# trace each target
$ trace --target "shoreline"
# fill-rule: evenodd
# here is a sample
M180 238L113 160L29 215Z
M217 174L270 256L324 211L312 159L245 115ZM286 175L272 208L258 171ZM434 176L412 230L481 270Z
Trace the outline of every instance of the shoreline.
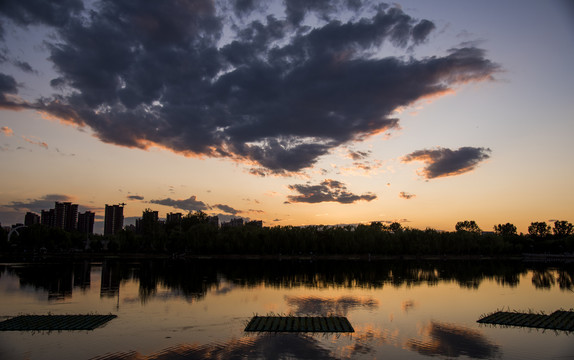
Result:
M60 253L32 254L20 253L4 254L0 253L0 261L9 260L19 260L26 259L34 261L41 260L83 260L94 259L151 260L155 259L176 260L259 260L314 261L461 261L465 260L480 261L502 260L534 262L562 262L567 263L574 262L574 254L530 254L491 256L483 255L378 255L364 254L342 255L321 255L312 254L305 255L263 254L170 254L132 253Z

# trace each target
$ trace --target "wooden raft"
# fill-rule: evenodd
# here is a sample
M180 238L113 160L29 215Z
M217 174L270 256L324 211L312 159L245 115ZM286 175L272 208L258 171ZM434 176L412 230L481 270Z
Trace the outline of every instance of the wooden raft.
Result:
M291 316L254 316L245 328L245 332L317 332L332 333L353 332L355 331L346 317L328 316L311 317Z
M480 323L508 326L526 327L567 331L574 331L574 311L556 311L550 315L532 314L513 312L497 312L482 318L476 322Z
M109 321L117 317L116 315L22 315L0 322L0 331L51 331L74 330L93 330L103 325Z

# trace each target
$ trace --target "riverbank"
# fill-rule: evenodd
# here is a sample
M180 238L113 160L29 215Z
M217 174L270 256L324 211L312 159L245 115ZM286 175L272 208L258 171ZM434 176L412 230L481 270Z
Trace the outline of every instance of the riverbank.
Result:
M332 261L418 261L460 261L469 260L473 261L488 260L528 261L537 262L574 262L574 254L521 254L496 256L474 255L414 255L410 254L400 255L382 255L360 254L349 255L343 254L338 255L332 254L328 255L310 254L194 254L135 253L84 252L71 252L69 253L45 253L41 254L19 253L0 253L0 261L30 261L53 260L68 260L72 259L83 260L123 259L128 260L149 259L200 260L256 260L317 261L321 260Z

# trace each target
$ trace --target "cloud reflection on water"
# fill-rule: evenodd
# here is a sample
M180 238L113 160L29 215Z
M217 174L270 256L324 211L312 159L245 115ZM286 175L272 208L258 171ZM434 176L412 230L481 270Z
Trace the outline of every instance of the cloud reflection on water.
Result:
M349 311L358 308L364 308L370 310L377 309L379 306L379 301L370 297L346 296L342 296L338 298L332 298L313 296L286 296L284 298L287 304L293 309L293 313L299 315L326 315L330 314L343 315L347 315Z
M377 352L376 348L385 345L392 345L399 348L399 330L397 329L392 330L390 329L377 327L372 324L367 324L367 325L355 328L355 334L353 334L353 343L343 349L343 352L347 358L355 358L361 355L374 354L375 356Z
M494 357L500 354L500 350L499 346L493 343L483 335L480 331L452 324L431 321L422 329L423 339L409 339L406 343L406 347L421 354L431 356L444 356L451 357L466 356L481 359Z
M330 351L322 347L320 342L312 336L292 334L271 335L260 335L253 337L244 337L237 339L232 339L224 343L194 344L183 344L167 348L151 355L145 355L134 351L108 354L91 359L93 360L142 360L209 359L242 359L246 358L265 359L290 358L301 359L338 359Z

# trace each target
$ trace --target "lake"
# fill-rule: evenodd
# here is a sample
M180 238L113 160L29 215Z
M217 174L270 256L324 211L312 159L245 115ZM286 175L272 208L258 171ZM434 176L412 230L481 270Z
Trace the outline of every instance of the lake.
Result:
M118 317L92 331L0 331L0 359L313 359L355 359L494 358L511 359L574 358L574 333L570 332L477 324L481 315L501 310L512 310L551 313L558 309L571 310L574 306L574 265L529 263L507 260L392 261L278 260L109 260L0 264L0 321L21 314L114 314ZM243 330L253 316L270 314L308 316L345 315L354 328L355 333L248 333Z

